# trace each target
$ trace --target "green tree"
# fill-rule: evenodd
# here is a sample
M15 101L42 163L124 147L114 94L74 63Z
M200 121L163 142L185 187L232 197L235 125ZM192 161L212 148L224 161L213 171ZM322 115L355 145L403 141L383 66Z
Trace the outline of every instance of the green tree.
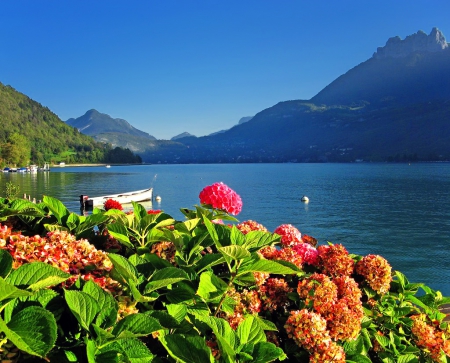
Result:
M29 143L26 137L18 133L13 133L8 139L6 143L3 144L1 150L3 159L10 165L23 165L28 164L31 154L31 148Z

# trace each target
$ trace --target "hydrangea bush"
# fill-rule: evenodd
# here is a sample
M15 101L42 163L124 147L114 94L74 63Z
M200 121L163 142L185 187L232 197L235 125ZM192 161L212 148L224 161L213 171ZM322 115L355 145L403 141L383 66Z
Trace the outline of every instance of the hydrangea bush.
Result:
M271 232L258 222L251 220L240 222L234 217L242 210L242 201L239 195L223 183L216 183L200 191L200 203L191 210L181 209L186 219L178 221L160 210L147 211L142 205L133 202L132 211L124 212L120 203L112 200L88 216L80 216L67 210L58 200L47 196L37 205L21 199L0 199L0 362L133 362L174 362L187 363L220 362L392 362L409 363L450 361L450 328L439 308L450 299L420 283L410 283L401 272L393 270L383 257L376 255L359 256L350 253L340 244L318 244L316 239L300 232L295 226L283 224Z

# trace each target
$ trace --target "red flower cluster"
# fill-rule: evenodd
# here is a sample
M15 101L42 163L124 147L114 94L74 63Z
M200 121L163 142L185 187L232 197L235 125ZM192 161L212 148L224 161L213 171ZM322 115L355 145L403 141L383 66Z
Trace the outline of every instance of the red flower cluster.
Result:
M278 278L269 278L265 283L260 289L260 298L263 305L263 309L272 312L279 308L284 308L288 306L289 300L287 294L293 291L293 289L289 287L287 283L284 279Z
M330 362L341 363L345 363L345 353L342 347L333 342L327 329L327 322L322 316L316 313L304 309L299 311L292 311L286 322L285 327L289 337L293 339L300 346L305 348L310 354L310 363L326 363Z
M285 224L278 226L273 232L281 236L281 244L286 246L302 242L302 237L300 232L297 228L290 224Z
M240 213L242 209L242 201L240 196L234 191L222 182L218 182L206 187L200 192L199 196L201 204L209 206L216 209L222 210L226 212L231 214L236 215Z
M149 210L148 209L147 214L158 214L162 212L161 210Z
M346 275L349 276L353 273L354 269L354 262L347 251L344 246L338 244L336 245L327 245L319 246L318 248L320 264L325 274L335 277L336 276Z
M107 211L111 209L123 210L123 207L120 202L117 201L112 199L109 199L104 202L104 207L105 211Z
M371 288L381 294L385 294L389 291L391 280L392 282L392 269L388 262L382 256L370 254L361 259L356 265L356 272L364 277Z
M261 231L268 232L267 228L260 224L254 221L250 220L246 221L245 221L238 224L235 226L244 234L246 234L251 231Z
M418 346L429 352L431 359L436 362L441 362L446 361L442 359L444 354L450 357L450 336L440 329L427 324L426 320L427 318L425 314L419 314L411 317L413 324L411 329L412 333L415 337L416 342Z

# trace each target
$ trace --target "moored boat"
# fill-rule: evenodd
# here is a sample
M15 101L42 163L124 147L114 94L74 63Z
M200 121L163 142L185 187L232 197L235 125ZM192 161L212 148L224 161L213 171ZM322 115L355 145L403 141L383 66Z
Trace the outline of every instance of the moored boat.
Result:
M89 197L85 195L80 195L80 202L81 208L86 209L101 206L109 199L112 199L122 204L129 204L132 202L140 202L145 201L152 200L153 192L153 188L146 189L115 194L96 197Z

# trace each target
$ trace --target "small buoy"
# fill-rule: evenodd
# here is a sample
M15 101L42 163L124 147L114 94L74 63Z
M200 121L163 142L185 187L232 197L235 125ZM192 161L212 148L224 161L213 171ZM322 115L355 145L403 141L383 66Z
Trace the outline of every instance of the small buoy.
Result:
M307 196L303 196L301 199L302 202L307 203L309 202L309 198Z
M159 202L161 201L161 197L160 196L156 196L155 199L158 203Z

